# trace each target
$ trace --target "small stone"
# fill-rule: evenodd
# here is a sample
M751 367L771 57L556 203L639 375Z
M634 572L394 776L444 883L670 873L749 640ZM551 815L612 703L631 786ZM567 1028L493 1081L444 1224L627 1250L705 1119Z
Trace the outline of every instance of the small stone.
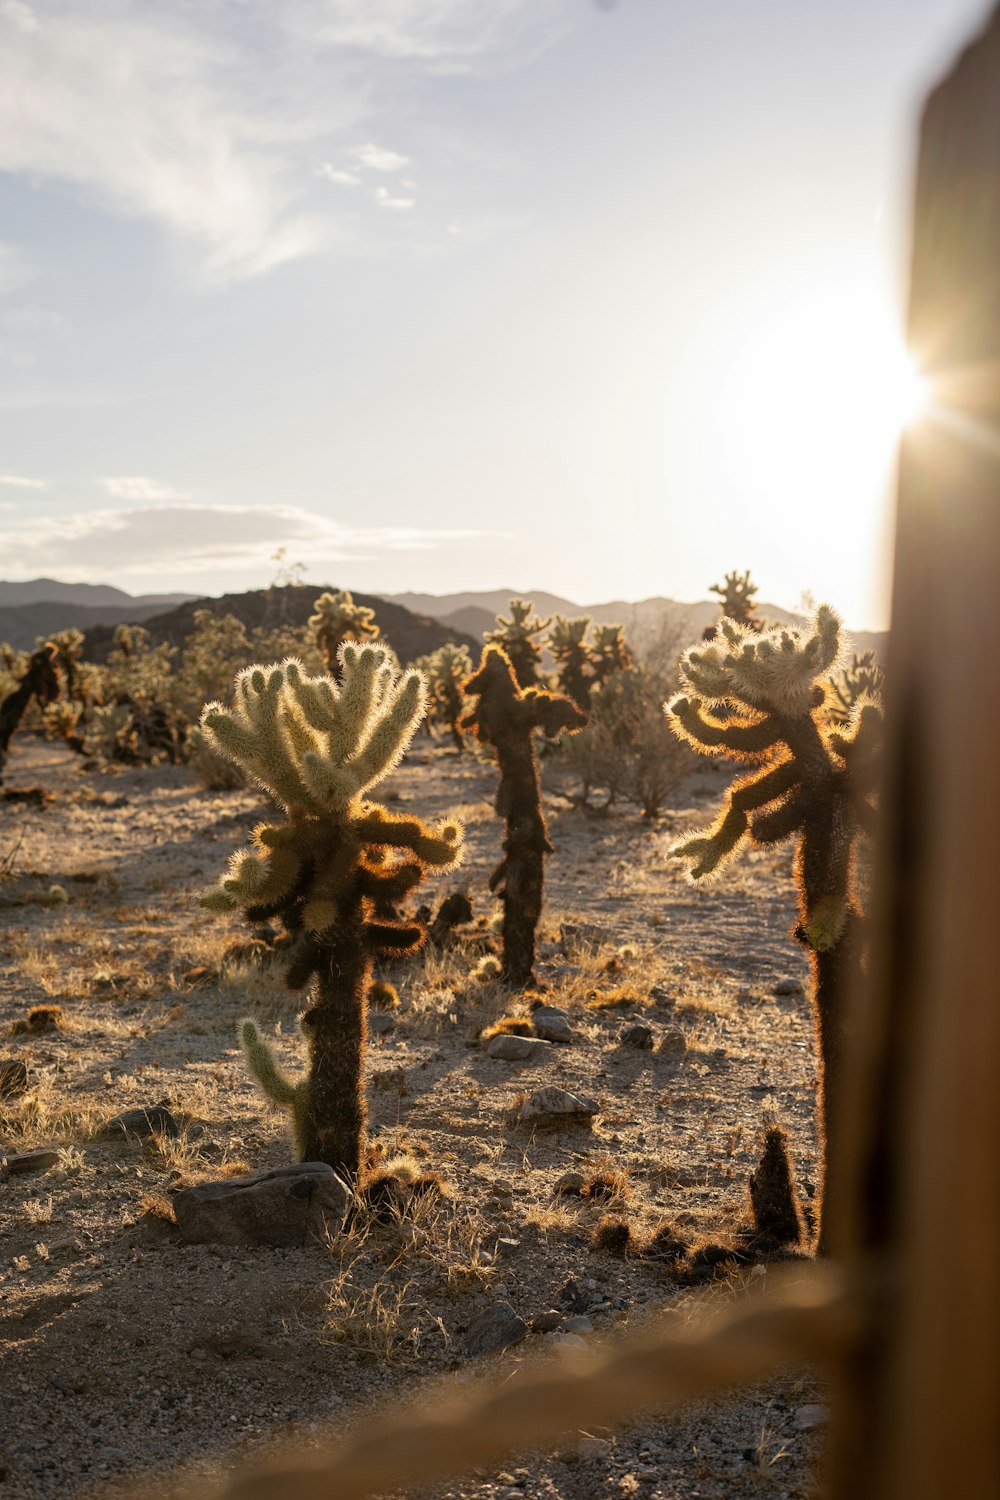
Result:
M800 979L792 977L786 977L779 980L774 986L772 992L776 996L787 996L804 994L804 986Z
M594 1325L590 1318L584 1315L574 1315L566 1318L563 1326L566 1332L580 1335L594 1332Z
M807 1431L824 1425L830 1420L830 1409L823 1403L808 1403L797 1409L792 1426L798 1431Z
M513 1202L514 1192L513 1184L506 1180L500 1179L496 1179L490 1185L490 1190L491 1196L506 1202Z
M582 1173L567 1170L557 1181L553 1190L553 1196L581 1196L586 1180Z
M676 995L664 985L658 984L651 987L649 993L650 998L659 1009L672 1009L676 1003Z
M46 1171L57 1165L59 1158L57 1150L38 1149L29 1152L8 1154L4 1159L4 1169L7 1174L16 1175Z
M566 1331L555 1331L546 1335L547 1343L566 1350L586 1350L587 1346L586 1342L579 1334Z
M531 1330L538 1333L550 1333L561 1327L565 1314L555 1309L551 1309L537 1315L531 1321Z
M538 1039L506 1033L501 1033L491 1038L486 1051L488 1057L507 1061L522 1062L539 1061L551 1052L551 1047L548 1042Z
M538 1090L522 1103L515 1116L518 1122L541 1124L571 1121L589 1122L600 1110L597 1101L587 1096L578 1096L555 1086L550 1086Z
M529 1332L529 1325L520 1317L509 1303L501 1301L489 1308L477 1317L468 1328L465 1335L465 1348L470 1355L480 1355L498 1352L523 1340Z
M654 1045L654 1033L650 1027L641 1023L636 1023L623 1028L619 1036L619 1045L639 1050L652 1050Z
M500 1257L507 1258L515 1254L520 1247L520 1241L513 1238L505 1237L497 1240L495 1246L495 1254Z
M122 1135L132 1135L142 1139L161 1134L169 1138L177 1138L180 1134L179 1126L168 1108L160 1104L124 1111L110 1119L102 1132L105 1136Z
M230 1245L301 1246L321 1236L327 1228L338 1230L344 1223L354 1195L326 1163L310 1162L288 1166L240 1179L204 1183L176 1192L172 1200L181 1237L188 1242Z
M540 1005L532 1013L531 1019L537 1037L551 1043L570 1044L574 1038L569 1015L565 1010L559 1007Z
M659 1054L670 1060L680 1060L687 1052L687 1041L683 1032L678 1028L669 1028L661 1037L657 1050Z
M21 1059L2 1059L0 1063L0 1098L12 1097L23 1092L27 1086L27 1067Z
M606 1439L585 1435L580 1440L577 1446L577 1451L581 1460L605 1458L611 1451L612 1445L610 1441Z

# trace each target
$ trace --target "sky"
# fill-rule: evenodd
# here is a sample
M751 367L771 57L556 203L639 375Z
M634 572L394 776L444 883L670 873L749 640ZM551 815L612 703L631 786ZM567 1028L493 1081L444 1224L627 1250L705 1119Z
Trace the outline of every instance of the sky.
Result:
M888 623L893 453L908 379L901 342L915 129L922 96L990 9L984 0L74 0L0 0L0 576L112 583L134 592L217 593L269 584L280 567L301 564L309 580L376 593L546 588L582 603L663 595L696 600L729 568L751 568L763 599L792 608L805 593L832 603L857 630Z

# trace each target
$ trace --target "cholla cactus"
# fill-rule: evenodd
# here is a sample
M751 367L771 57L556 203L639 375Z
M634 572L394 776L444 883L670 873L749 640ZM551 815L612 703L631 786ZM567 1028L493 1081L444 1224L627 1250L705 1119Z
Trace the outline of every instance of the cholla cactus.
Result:
M751 582L749 570L741 574L733 571L726 574L722 585L714 584L710 586L710 592L717 594L722 602L722 618L730 619L742 624L753 624L753 628L758 628L751 618L756 606L753 600L758 590L757 586Z
M840 622L832 609L822 606L810 630L774 628L757 635L749 625L723 620L712 643L681 656L681 679L690 691L665 707L674 731L702 754L722 753L753 767L731 785L721 814L709 832L683 838L672 850L696 880L713 875L747 842L769 846L795 837L799 919L795 935L808 949L815 979L814 1008L821 1061L820 1086L825 1139L829 1139L839 1083L844 993L860 963L860 915L855 892L855 859L859 834L874 832L876 814L873 802L881 734L881 713L876 705L861 701L849 726L839 735L824 727L825 692L821 682L840 656ZM725 715L715 715L705 707L722 707Z
M503 909L503 958L501 974L506 982L519 986L531 980L535 955L535 933L542 906L544 855L553 851L548 840L532 736L536 727L553 737L562 730L577 730L587 722L585 716L568 698L537 688L519 689L511 663L497 645L485 647L478 672L465 684L466 694L479 700L462 725L474 731L480 742L495 746L501 776L495 807L507 821L502 860L490 877L490 890L499 891Z
M379 627L374 621L374 610L355 604L351 592L345 589L335 593L325 592L314 601L314 613L308 621L324 659L327 673L334 674L341 645L347 640L362 641L373 639L379 635Z
M48 637L48 643L55 647L57 668L62 674L65 686L65 697L72 700L81 696L79 690L79 666L84 654L85 638L82 632L75 628L69 628ZM37 645L42 646L45 642L40 639Z
M309 1057L309 1074L296 1086L283 1082L265 1045L243 1028L243 1044L250 1067L266 1094L291 1110L300 1158L326 1161L336 1170L358 1177L366 1168L365 1108L362 1076L368 992L374 955L413 952L425 938L419 924L377 919L375 908L398 900L417 887L429 868L451 869L461 854L461 828L452 821L431 830L418 817L397 817L365 796L402 758L424 710L426 687L419 672L394 673L381 646L347 644L340 649L340 679L307 676L294 658L279 665L250 667L237 676L234 708L209 703L200 720L205 738L259 783L285 812L285 821L257 826L250 847L234 854L224 879L201 900L211 910L240 910L251 923L279 918L294 939L285 980L294 991L311 985L309 1006L301 1020Z
M621 623L608 623L595 626L591 645L590 658L594 681L601 685L613 674L627 670L635 664L625 638L624 627Z
M591 667L591 652L587 636L591 621L589 617L569 617L555 615L548 636L548 647L557 665L560 689L583 711L587 710L590 699L590 690L594 677Z
M472 672L472 661L467 647L448 642L426 657L420 659L417 665L425 674L436 717L446 724L457 749L461 752L466 748L460 722L464 709L463 684Z
M851 721L856 705L863 699L874 702L881 701L884 683L884 669L878 660L874 651L870 649L861 654L852 654L851 660L828 680L829 695L827 706L827 717L830 722L839 726L847 726Z
M43 708L59 697L60 686L56 668L56 648L47 643L32 654L17 685L0 703L0 778L11 738L18 727L33 696Z
M510 618L497 614L498 629L484 634L484 641L500 646L513 668L518 686L523 689L536 685L538 680L537 670L541 659L541 650L535 638L548 628L551 619L542 620L534 612L534 603L520 598L510 599Z

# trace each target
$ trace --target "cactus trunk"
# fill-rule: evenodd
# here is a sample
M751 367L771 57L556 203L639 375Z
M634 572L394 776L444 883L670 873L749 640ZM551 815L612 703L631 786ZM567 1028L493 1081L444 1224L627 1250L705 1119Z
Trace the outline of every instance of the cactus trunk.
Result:
M372 965L365 946L362 924L358 922L344 932L335 944L331 944L313 983L312 1004L302 1021L309 1059L308 1080L302 1119L297 1122L298 1146L302 1159L327 1162L336 1172L356 1180L365 1166L367 1150L364 1064L367 1036L367 995Z

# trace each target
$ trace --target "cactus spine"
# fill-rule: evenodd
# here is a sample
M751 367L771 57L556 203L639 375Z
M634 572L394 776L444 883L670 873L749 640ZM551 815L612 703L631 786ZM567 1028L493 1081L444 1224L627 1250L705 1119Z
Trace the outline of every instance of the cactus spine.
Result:
M490 878L490 890L499 891L503 909L503 957L500 977L514 986L530 982L535 961L535 933L542 906L545 855L550 852L532 733L540 727L547 736L582 728L587 718L568 698L537 688L520 689L511 662L496 644L484 648L479 670L465 685L466 694L479 700L462 722L464 727L474 731L479 742L495 746L501 779L495 805L506 824L502 859Z
M297 1147L302 1159L324 1160L340 1172L359 1178L367 1168L363 1063L367 1029L367 995L375 955L412 953L425 939L419 924L378 918L375 908L401 899L417 887L429 869L453 868L461 853L461 828L452 821L432 830L417 817L397 817L365 795L400 761L424 712L426 688L419 672L396 673L379 645L347 643L340 648L340 679L307 676L297 661L248 668L237 676L234 708L209 703L201 717L202 732L215 748L260 783L285 813L284 821L257 826L251 846L234 854L224 879L201 899L210 910L240 910L251 923L279 918L293 938L285 981L293 991L309 987L309 1003L301 1022L308 1053L308 1074L295 1085L284 1079L256 1028L242 1024L241 1039L250 1069L267 1095L292 1113Z
M757 635L751 626L724 619L710 645L684 653L680 663L681 680L690 689L665 707L668 719L677 735L702 754L724 754L753 768L732 783L721 813L711 831L682 839L672 850L696 880L713 875L747 842L762 846L796 838L795 870L800 916L794 935L807 947L814 976L814 1009L820 1056L819 1082L822 1150L832 1142L831 1162L836 1166L835 1128L844 1033L844 993L856 977L861 955L861 918L855 891L855 858L859 834L874 832L876 812L873 804L882 715L877 705L862 700L848 729L834 734L824 728L825 691L820 682L839 658L841 624L831 608L819 608L811 631L773 628ZM711 707L721 707L725 717L711 713Z
M538 685L538 667L541 660L541 648L535 638L548 628L551 619L542 620L534 612L534 604L519 597L510 600L510 617L496 616L498 629L485 633L484 640L502 648L514 671L518 686L523 689Z
M314 611L308 622L323 658L327 673L333 675L336 669L340 647L347 640L362 642L379 636L379 628L374 619L374 611L370 608L355 604L351 592L345 589L335 593L325 592L314 601Z

